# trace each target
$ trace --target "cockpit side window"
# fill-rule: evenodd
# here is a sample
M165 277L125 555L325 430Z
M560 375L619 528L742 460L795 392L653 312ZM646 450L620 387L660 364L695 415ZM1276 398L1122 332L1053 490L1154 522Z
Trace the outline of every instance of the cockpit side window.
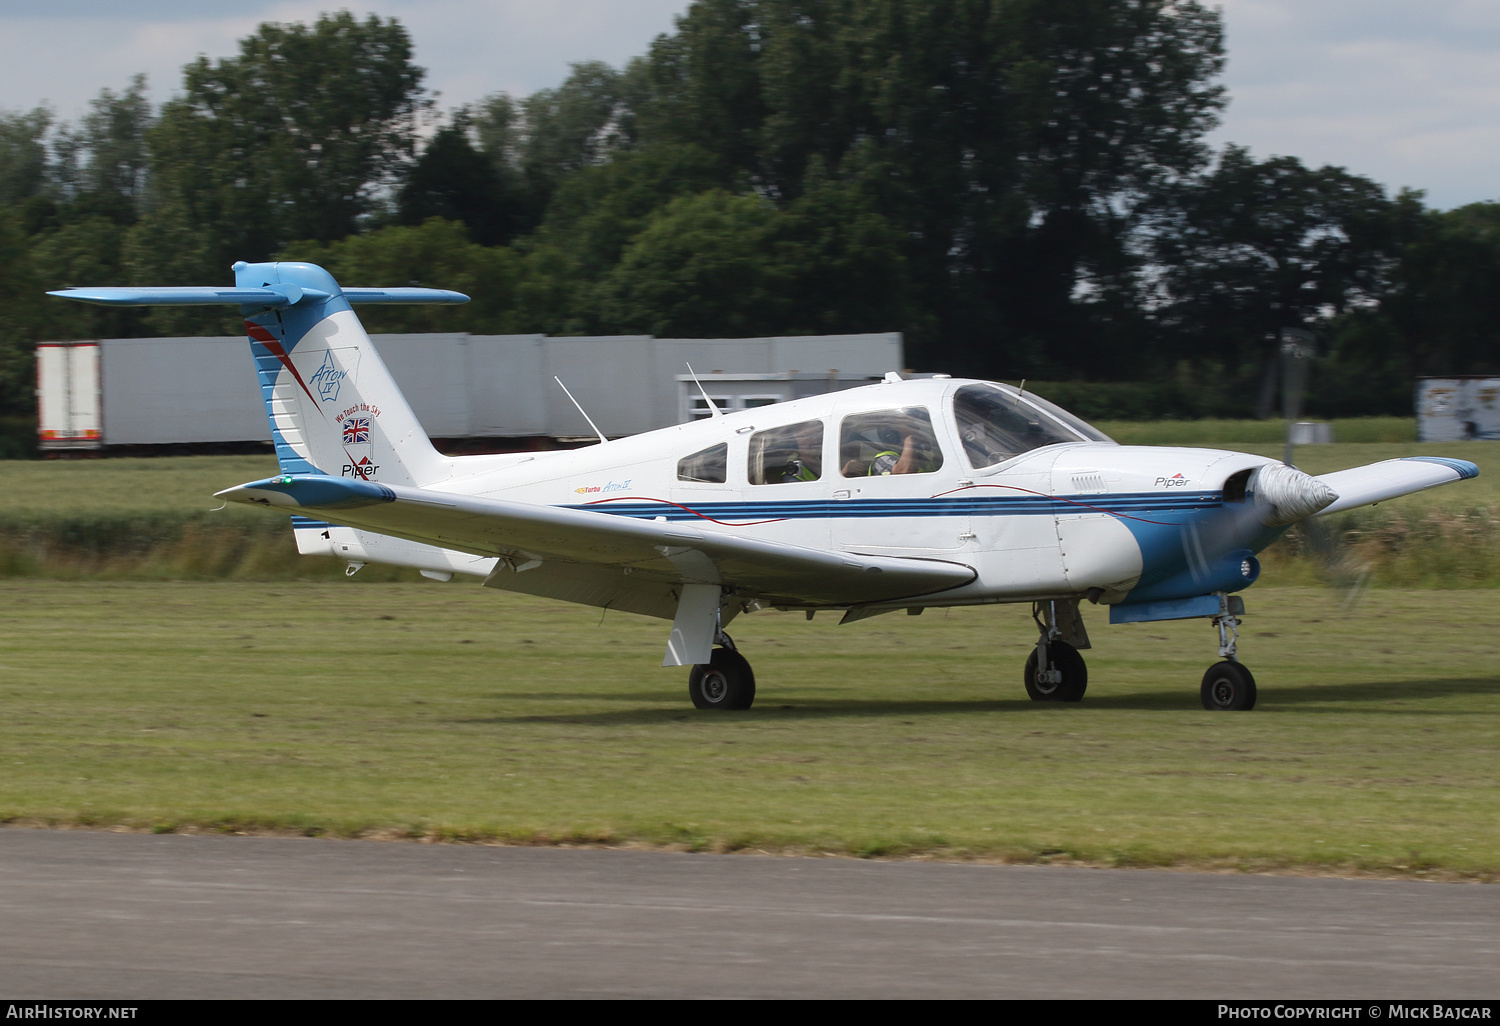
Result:
M751 436L749 448L748 479L752 485L816 481L821 477L824 428L823 421L814 420L761 431Z
M677 475L679 481L707 483L725 483L727 479L727 461L728 447L727 443L721 443L683 458L678 464Z
M1020 396L989 385L973 385L960 388L954 397L954 413L966 456L975 470L989 467L1031 450L1052 444L1090 440L1107 440L1101 433L1091 432L1098 437L1093 439Z
M942 466L943 458L936 441L929 412L923 407L908 407L847 416L842 422L840 438L840 468L843 477L866 477L934 472Z

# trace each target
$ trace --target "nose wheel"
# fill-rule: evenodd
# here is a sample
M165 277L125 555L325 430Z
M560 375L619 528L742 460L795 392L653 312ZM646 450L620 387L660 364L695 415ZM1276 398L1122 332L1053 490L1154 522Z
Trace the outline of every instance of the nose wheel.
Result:
M1257 696L1256 682L1250 671L1240 663L1226 660L1212 666L1203 677L1200 693L1203 706L1209 711L1226 711L1249 710L1254 707Z
M1243 612L1243 603L1239 599L1220 593L1221 612L1211 619L1219 633L1220 644L1219 650L1222 661L1209 668L1202 679L1200 697L1204 708L1210 711L1248 711L1256 705L1257 687L1253 674L1236 659L1239 621L1236 614Z

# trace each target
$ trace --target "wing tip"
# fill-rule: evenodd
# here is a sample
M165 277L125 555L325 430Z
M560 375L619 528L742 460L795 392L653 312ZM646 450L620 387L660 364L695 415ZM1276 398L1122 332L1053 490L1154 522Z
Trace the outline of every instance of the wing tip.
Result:
M1458 473L1460 481L1479 477L1479 469L1477 465L1469 461L1445 457L1429 456L1414 456L1412 457L1402 457L1403 460L1413 462L1422 462L1444 466Z

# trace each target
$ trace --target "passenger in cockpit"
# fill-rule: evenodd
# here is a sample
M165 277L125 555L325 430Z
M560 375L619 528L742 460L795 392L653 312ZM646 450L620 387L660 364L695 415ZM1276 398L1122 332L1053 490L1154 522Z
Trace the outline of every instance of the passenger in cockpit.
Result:
M884 413L861 415L846 419L844 427L844 448L846 460L840 472L845 477L898 475L933 472L942 464L925 410L891 410Z

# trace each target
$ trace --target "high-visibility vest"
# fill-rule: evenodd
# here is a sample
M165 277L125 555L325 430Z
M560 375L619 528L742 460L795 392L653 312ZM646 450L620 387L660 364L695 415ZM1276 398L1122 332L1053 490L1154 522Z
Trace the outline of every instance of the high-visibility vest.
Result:
M869 468L866 476L890 476L894 470L895 463L899 463L902 453L892 450L887 450L875 454L871 459ZM875 469L875 461L885 456L892 456L896 458L890 470L883 471L878 474ZM927 461L918 461L912 473L925 473L932 472L935 468Z

